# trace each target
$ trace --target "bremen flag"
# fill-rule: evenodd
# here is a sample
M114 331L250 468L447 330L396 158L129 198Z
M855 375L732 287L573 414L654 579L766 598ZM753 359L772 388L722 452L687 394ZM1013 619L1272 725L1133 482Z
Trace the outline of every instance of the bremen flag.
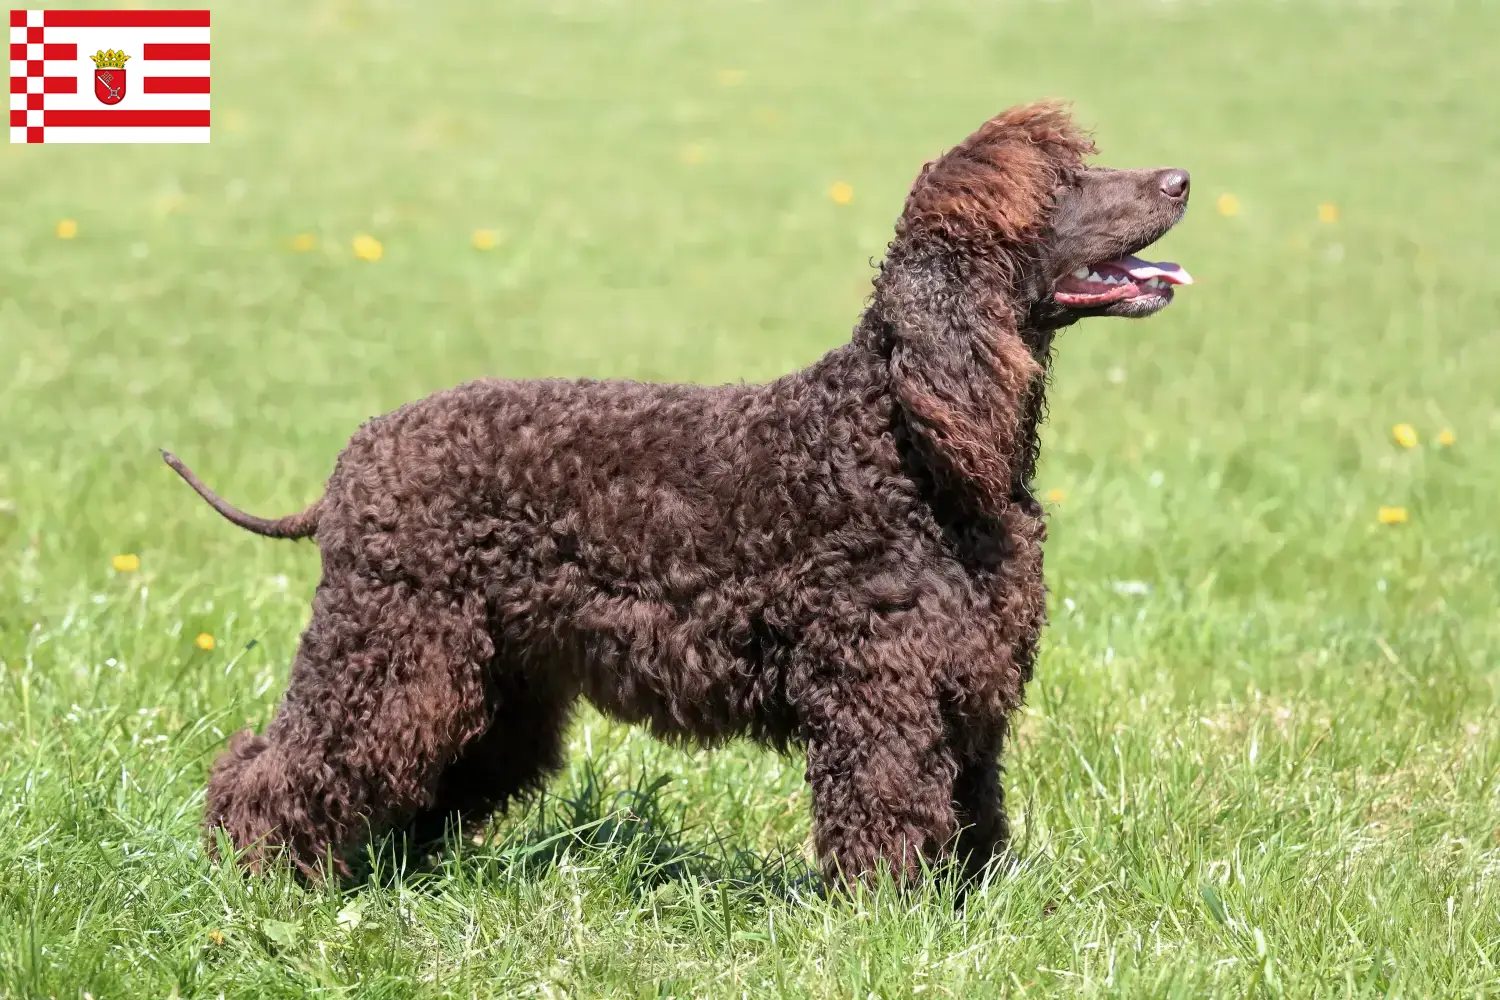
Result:
M10 138L12 143L60 143L209 142L209 10L10 10Z

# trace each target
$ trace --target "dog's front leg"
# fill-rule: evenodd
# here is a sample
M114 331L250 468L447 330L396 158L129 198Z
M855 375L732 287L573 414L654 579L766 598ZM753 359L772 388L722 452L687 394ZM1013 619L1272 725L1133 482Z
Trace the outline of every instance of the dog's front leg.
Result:
M963 866L966 877L975 878L982 874L987 864L1005 848L1008 842L1008 825L1004 809L999 760L1006 728L1003 723L978 733L968 746L954 746L958 766L953 792L959 830L954 853Z
M920 876L923 862L932 860L949 845L956 828L953 806L954 760L945 741L937 699L927 693L910 670L864 663L838 682L817 685L816 696L805 700L802 723L807 750L807 779L812 790L816 846L826 879L871 880L886 867L900 883L909 883Z

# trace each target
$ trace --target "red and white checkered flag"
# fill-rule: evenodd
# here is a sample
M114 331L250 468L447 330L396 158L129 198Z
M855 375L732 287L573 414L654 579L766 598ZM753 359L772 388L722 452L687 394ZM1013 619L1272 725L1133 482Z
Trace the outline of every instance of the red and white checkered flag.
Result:
M72 143L209 142L209 10L10 10L10 138L12 143Z

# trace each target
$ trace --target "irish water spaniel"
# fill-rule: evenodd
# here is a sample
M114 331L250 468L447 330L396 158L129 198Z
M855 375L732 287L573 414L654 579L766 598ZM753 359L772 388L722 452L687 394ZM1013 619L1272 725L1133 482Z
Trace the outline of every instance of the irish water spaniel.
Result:
M710 745L745 736L777 750L804 749L818 852L827 876L867 877L882 865L908 880L928 861L956 855L975 871L1007 841L998 762L1010 715L1021 703L1044 621L1043 510L1030 492L1054 333L1085 315L1145 316L1167 305L1186 271L1133 256L1177 223L1188 202L1188 174L1180 169L1116 171L1083 165L1093 146L1058 105L1042 104L1007 110L919 172L852 340L806 368L764 385L705 386L582 380L478 380L409 404L358 429L312 507L273 521L228 506L169 453L165 460L229 521L271 538L316 538L323 569L283 703L263 734L240 733L214 767L206 800L208 831L222 829L252 867L281 852L311 876L343 860L371 829L477 819L540 785L562 762L564 732L580 694L612 718L646 725L659 738Z

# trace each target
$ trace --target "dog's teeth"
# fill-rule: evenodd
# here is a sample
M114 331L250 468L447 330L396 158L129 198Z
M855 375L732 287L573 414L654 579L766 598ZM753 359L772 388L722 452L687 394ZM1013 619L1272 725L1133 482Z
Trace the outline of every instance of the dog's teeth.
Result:
M1072 272L1072 277L1082 280L1087 280L1090 276L1090 270L1086 267L1081 267Z
M1097 272L1090 271L1087 277L1087 280L1098 282L1105 281Z

